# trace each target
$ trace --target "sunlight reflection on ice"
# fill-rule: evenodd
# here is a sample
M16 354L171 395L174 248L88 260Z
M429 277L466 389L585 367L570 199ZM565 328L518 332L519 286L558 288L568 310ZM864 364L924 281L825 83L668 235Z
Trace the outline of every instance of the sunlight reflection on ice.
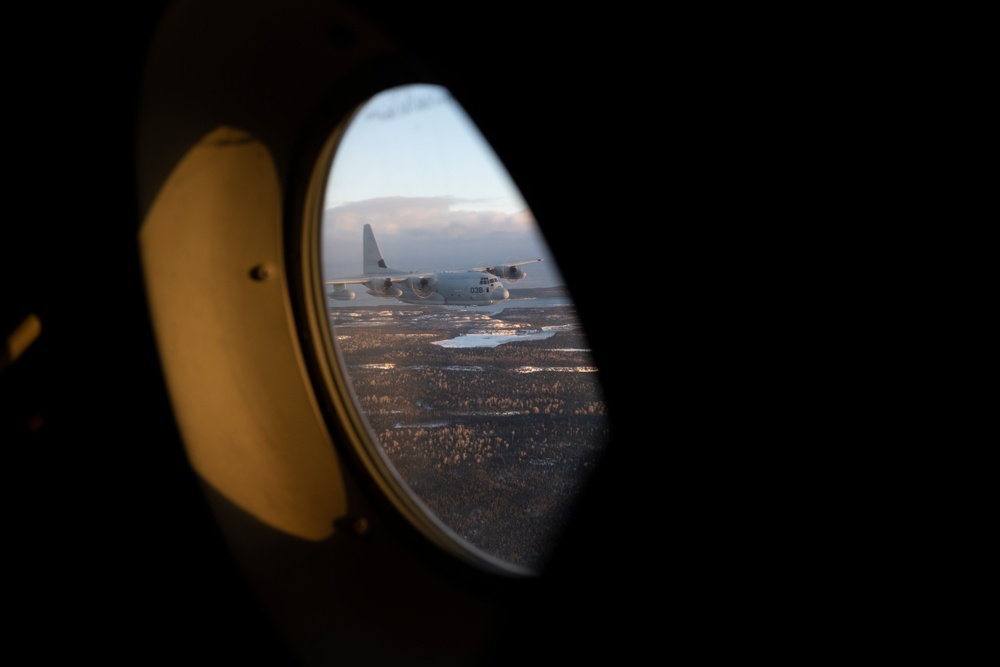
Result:
M599 370L595 367L533 367L527 366L517 369L518 373L551 372L566 372L595 373Z

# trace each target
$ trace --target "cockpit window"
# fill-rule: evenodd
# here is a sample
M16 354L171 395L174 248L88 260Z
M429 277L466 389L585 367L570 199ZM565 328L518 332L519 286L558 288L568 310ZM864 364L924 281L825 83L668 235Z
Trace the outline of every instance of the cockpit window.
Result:
M349 395L366 428L364 453L399 506L410 508L415 520L469 558L519 573L540 573L575 503L609 440L609 424L596 368L573 302L532 213L500 161L464 111L444 87L411 85L383 91L358 109L336 145L329 171L320 232L320 260L331 342Z

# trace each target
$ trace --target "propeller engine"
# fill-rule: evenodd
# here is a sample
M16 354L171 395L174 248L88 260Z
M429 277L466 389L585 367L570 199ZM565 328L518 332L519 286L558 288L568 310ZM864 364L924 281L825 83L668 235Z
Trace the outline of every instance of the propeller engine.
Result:
M513 284L527 275L524 271L520 270L518 266L512 265L498 265L488 269L489 273L490 273Z
M436 277L432 272L418 270L413 272L413 275L406 280L407 284L418 298L425 299L435 292Z
M367 282L368 288L368 294L375 296L386 298L392 298L402 296L402 291L399 287L395 286L390 278L386 278L382 280L375 278Z

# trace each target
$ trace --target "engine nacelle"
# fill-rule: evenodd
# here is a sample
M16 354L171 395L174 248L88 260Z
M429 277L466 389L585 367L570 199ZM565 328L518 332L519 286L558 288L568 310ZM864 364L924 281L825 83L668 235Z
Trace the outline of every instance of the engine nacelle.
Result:
M516 266L510 265L498 265L489 269L489 272L498 277L510 281L515 281L526 277L526 273Z

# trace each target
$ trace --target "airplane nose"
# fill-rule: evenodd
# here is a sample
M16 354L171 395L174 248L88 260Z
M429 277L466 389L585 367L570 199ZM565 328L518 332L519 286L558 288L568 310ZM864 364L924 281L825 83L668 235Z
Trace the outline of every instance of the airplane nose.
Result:
M509 292L506 288L502 288L498 291L498 295L501 300L505 300L509 298Z

